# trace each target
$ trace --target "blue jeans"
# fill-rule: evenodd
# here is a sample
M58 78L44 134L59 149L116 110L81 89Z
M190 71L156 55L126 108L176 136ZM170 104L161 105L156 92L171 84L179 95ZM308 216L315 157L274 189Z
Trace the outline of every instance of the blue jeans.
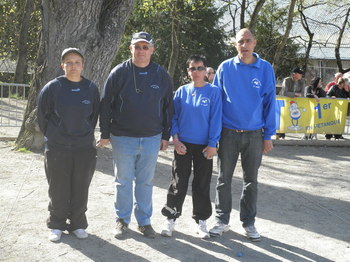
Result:
M115 178L115 183L116 189L115 194L116 198L115 203L116 219L123 219L125 223L129 224L131 219L132 208L134 204L134 214L139 225L142 226L150 224L150 218L152 215L152 201L153 179L155 172L156 164L161 141L161 134L150 137L137 137L111 136L111 142L113 149L113 159ZM133 204L133 183L135 180L135 187L134 191L135 201Z
M233 174L240 153L241 155L241 163L243 171L243 188L240 200L240 219L243 223L243 227L254 225L257 210L256 205L257 201L258 185L257 177L262 158L263 142L262 131L260 130L238 133L236 131L225 128L223 128L219 145L218 159L219 175L216 188L216 198L215 202L216 206L216 220L225 224L229 223L232 206L231 185Z

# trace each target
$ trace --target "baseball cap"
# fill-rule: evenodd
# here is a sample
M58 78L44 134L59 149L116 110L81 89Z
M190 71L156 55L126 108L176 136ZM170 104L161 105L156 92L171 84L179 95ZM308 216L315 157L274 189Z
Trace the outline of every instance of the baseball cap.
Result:
M62 51L61 57L61 61L63 61L65 56L71 53L74 53L80 55L84 60L84 57L80 49L76 48L69 47L71 48L67 48Z
M153 41L150 34L146 32L136 32L138 33L134 33L132 37L131 44L134 44L138 42L142 42L140 41L146 42L150 44L153 44Z
M297 67L293 69L292 73L295 73L302 74L303 76L304 72L301 68Z

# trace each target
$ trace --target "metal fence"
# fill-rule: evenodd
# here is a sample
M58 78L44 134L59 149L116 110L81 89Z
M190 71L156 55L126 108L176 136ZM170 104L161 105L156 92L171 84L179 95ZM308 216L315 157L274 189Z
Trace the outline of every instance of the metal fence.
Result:
M29 85L24 84L6 83L0 83L0 127L16 127L21 126L23 119L24 112L27 102L28 95L29 91Z
M24 84L6 83L0 83L0 127L20 127L22 124L24 112L27 102L29 91L29 85ZM348 115L347 118L345 127L344 134L350 135L350 118Z

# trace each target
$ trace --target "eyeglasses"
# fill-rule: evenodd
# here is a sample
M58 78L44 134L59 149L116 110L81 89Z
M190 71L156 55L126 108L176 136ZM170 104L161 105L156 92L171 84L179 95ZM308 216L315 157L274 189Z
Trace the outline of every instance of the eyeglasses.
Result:
M141 49L145 50L149 50L150 46L146 45L134 45L135 50L143 50Z
M206 70L206 67L202 66L198 66L200 67L192 67L188 68L188 71L192 72L197 71L202 71Z
M215 75L215 72L208 72L208 75Z

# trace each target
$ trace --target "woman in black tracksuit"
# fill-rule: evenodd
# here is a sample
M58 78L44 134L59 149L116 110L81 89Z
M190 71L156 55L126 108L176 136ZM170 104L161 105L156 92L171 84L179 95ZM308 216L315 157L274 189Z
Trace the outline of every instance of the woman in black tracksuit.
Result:
M97 121L99 110L99 94L97 86L91 81L81 76L84 65L84 58L80 50L76 48L67 48L62 52L61 61L61 66L66 75L55 78L44 86L39 95L38 106L38 121L45 140L45 170L49 188L49 210L50 214L46 224L50 230L49 241L59 241L63 231L67 230L80 238L85 238L89 236L85 231L88 225L85 213L87 209L88 193L89 186L95 169L96 161L96 152L94 134L94 129Z

